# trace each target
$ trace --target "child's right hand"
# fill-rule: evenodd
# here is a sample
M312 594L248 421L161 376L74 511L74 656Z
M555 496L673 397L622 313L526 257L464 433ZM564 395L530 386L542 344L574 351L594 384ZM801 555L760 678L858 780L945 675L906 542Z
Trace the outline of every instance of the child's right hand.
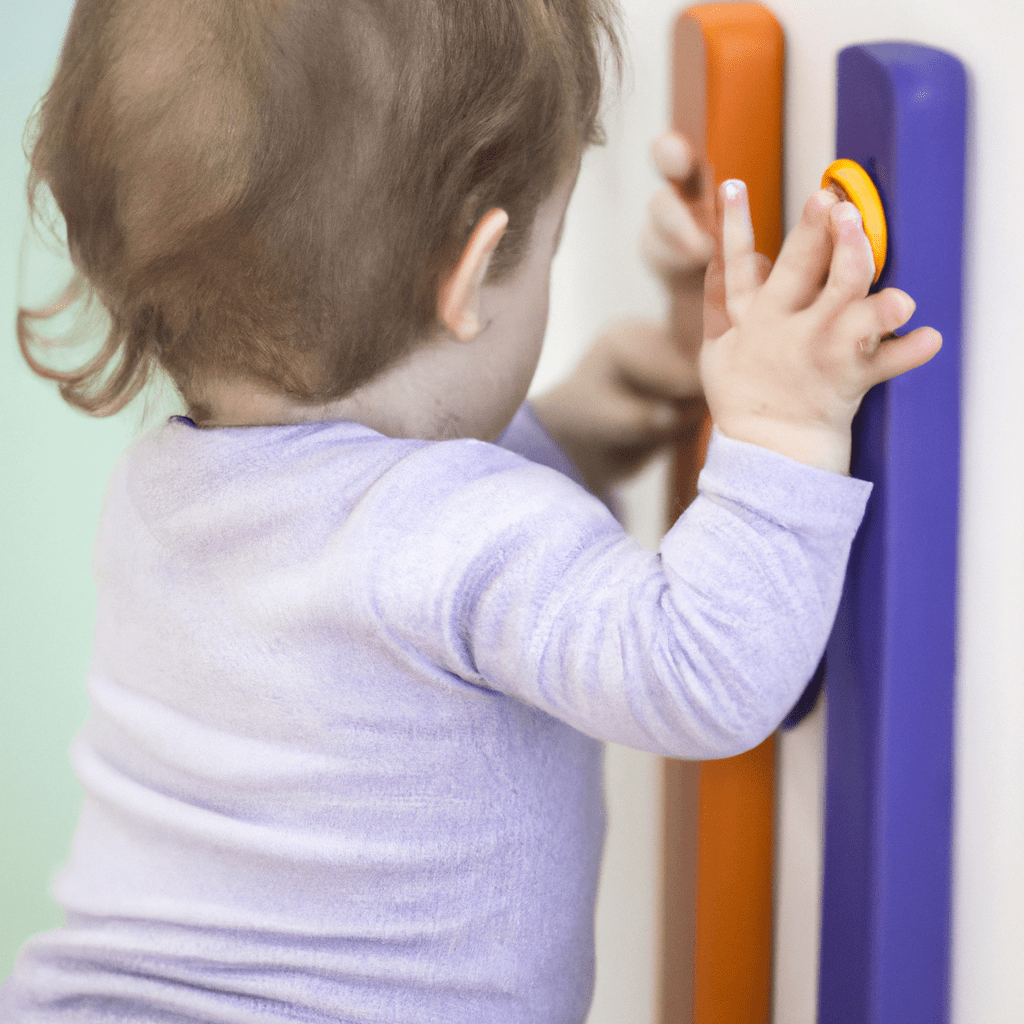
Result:
M705 338L700 355L700 373L713 420L720 431L731 438L756 444L810 465L844 474L849 471L852 420L865 393L874 385L923 364L940 350L941 334L924 326L899 339L887 337L911 317L916 306L908 294L892 287L868 296L874 275L873 256L856 207L823 189L809 199L798 224L789 234L767 280L755 250L746 190L741 182L725 182L719 190L722 229L721 246L710 266L705 291Z

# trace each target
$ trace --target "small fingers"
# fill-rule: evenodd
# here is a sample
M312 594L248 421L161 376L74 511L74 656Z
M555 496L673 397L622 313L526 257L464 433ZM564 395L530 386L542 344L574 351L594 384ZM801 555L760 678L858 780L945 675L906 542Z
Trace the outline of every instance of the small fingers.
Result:
M916 303L907 293L895 288L889 288L874 295L869 295L865 302L875 320L879 343L891 335L910 320L916 308Z
M893 337L881 340L869 364L867 381L869 386L888 380L928 362L941 349L942 337L938 331L929 327L921 327L900 338Z
M768 279L773 268L773 263L769 257L761 253L755 252L753 259L753 272L758 285L764 284Z
M913 315L916 305L911 297L899 289L889 288L846 307L835 323L838 337L856 338L863 356L871 356L884 339L906 323Z
M652 145L651 153L656 167L661 175L671 181L683 181L693 173L697 165L697 155L693 148L679 132L668 131L657 138Z
M701 229L690 210L672 187L668 185L657 191L650 201L647 221L641 242L642 253L652 268L664 276L671 277L689 274L695 270L704 268L714 252L714 239Z
M672 183L682 198L690 202L699 201L704 194L704 173L698 153L685 137L675 131L668 131L657 139L652 146L652 155L655 165L662 176Z
M833 236L833 252L827 280L818 301L826 315L834 315L851 302L867 295L874 278L874 262L870 244L864 231L860 212L851 202L838 202L829 213Z
M799 221L786 238L779 255L768 288L778 305L787 311L799 311L810 305L819 293L828 273L833 250L832 234L829 221L831 209L840 201L830 190L820 190L810 197L804 207Z
M719 199L721 210L722 263L723 269L725 306L734 321L740 308L754 291L762 284L763 263L754 249L754 235L746 187L743 182L733 179L723 183L719 190Z
M724 270L720 251L717 250L710 263L704 279L703 334L705 339L716 339L725 333L733 324L726 310Z
M615 324L601 335L597 342L608 354L613 377L631 393L640 394L651 400L674 402L701 394L701 386L694 359L680 350L665 323L659 321L637 320L625 320Z
M929 327L919 328L901 337L897 337L894 332L908 322L916 309L916 303L907 293L895 288L888 288L848 307L836 323L837 334L857 338L865 364L866 386L871 386L899 375L930 360L941 349L942 339L940 333Z

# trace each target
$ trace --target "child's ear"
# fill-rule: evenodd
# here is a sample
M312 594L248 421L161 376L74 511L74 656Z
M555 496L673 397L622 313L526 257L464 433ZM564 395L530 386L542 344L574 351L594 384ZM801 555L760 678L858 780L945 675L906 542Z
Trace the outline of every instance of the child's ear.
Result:
M457 264L442 283L438 296L438 317L459 341L472 341L480 333L480 294L491 258L508 224L508 214L503 210L495 208L489 211L477 224Z

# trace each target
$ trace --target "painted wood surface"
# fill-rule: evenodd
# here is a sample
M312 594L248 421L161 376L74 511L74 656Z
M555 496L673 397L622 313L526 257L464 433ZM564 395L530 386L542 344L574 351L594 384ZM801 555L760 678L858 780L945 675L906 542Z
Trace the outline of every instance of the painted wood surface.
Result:
M666 817L664 951L660 1007L664 1024L764 1024L770 1013L771 979L775 743L772 737L758 748L738 757L694 765L679 761L665 761ZM785 45L781 28L767 9L757 3L716 3L687 8L676 21L673 52L673 124L697 147L703 164L706 191L730 177L747 182L757 248L774 260L782 241L782 121ZM693 499L710 429L707 419L694 443L681 445L676 462L671 509L673 519ZM684 329L678 310L672 312L677 329Z
M929 364L870 391L855 421L852 474L875 483L865 520L855 541L843 597L828 651L826 838L818 1019L834 1024L941 1024L949 1020L953 736L959 486L961 281L967 80L961 63L948 53L924 46L887 42L844 48L838 62L837 156L854 160L872 175L885 209L889 235L888 260L875 289L896 286L914 296L918 309L904 331L929 324L943 333L943 349Z

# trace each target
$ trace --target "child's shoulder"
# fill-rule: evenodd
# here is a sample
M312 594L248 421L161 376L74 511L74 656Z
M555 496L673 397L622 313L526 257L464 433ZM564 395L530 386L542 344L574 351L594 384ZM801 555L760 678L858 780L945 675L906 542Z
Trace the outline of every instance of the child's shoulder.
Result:
M572 478L577 473L529 412L517 418L495 444L464 437L438 441L389 437L359 423L338 421L280 426L202 429L184 417L175 417L138 438L116 468L112 487L131 494L134 504L168 513L176 507L246 505L254 515L258 507L295 505L311 511L324 504L340 512L361 507L417 508L422 513L429 504L447 509L452 502L529 505L594 501Z
M394 439L352 422L281 427L199 429L186 422L172 421L142 436L124 457L109 486L96 549L97 563L111 579L137 572L140 560L162 572L169 566L218 578L252 579L264 574L314 567L317 578L346 579L356 591L374 581L393 589L396 578L415 577L414 596L445 579L471 577L475 566L498 564L514 550L559 547L571 552L622 530L603 504L563 474L500 445L471 439L436 441Z

